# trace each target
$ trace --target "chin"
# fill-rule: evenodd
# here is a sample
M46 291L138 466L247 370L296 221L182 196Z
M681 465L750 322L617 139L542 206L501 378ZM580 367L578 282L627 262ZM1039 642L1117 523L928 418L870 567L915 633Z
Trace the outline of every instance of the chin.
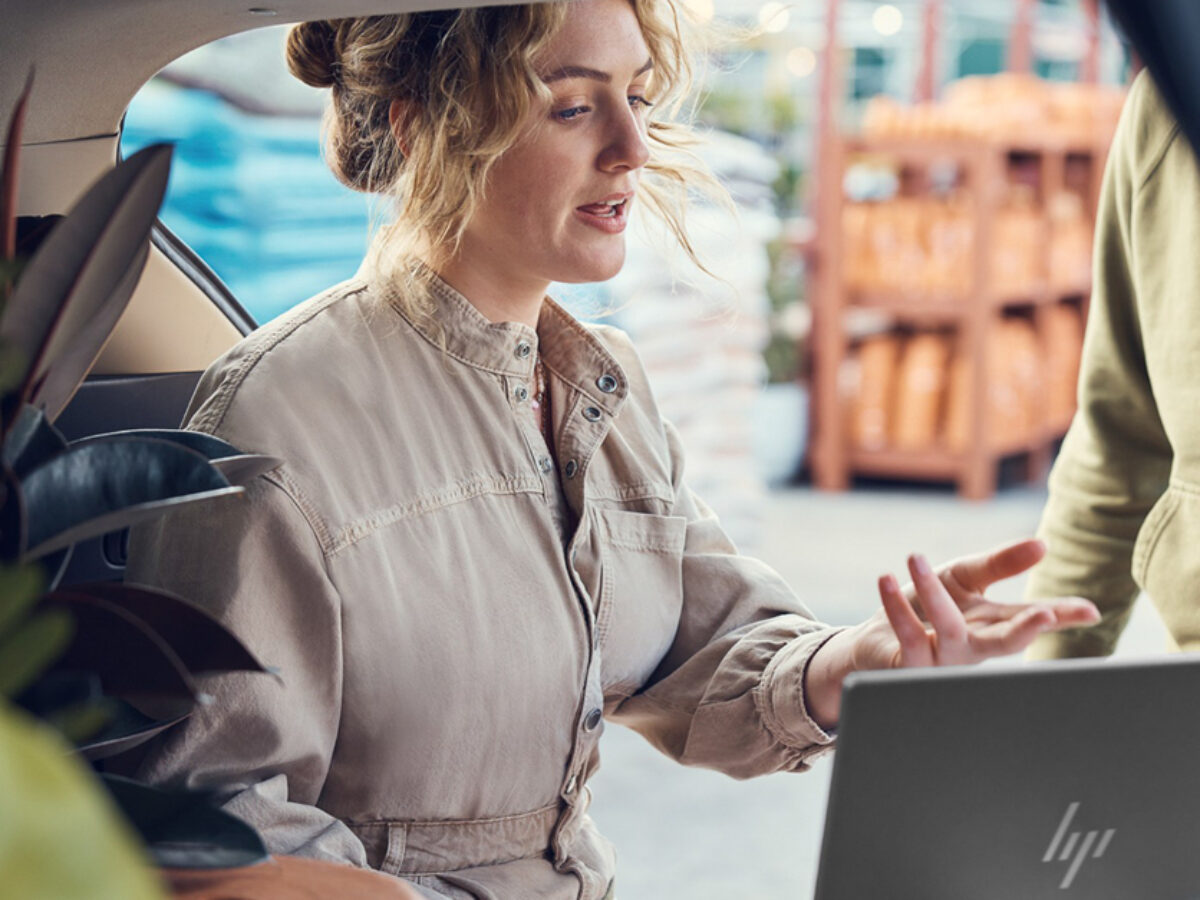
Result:
M620 253L608 254L602 257L595 257L580 261L575 265L569 267L561 276L553 279L557 282L574 284L604 282L616 276L624 266L625 258L625 253L623 245Z

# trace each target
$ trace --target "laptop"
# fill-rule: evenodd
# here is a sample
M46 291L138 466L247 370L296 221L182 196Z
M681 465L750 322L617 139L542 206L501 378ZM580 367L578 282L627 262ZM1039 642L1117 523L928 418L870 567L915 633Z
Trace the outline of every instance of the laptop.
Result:
M846 682L815 897L820 900L1198 900L1200 896L1200 654L1183 654L1134 662L1079 660L1011 666L909 670L854 674Z

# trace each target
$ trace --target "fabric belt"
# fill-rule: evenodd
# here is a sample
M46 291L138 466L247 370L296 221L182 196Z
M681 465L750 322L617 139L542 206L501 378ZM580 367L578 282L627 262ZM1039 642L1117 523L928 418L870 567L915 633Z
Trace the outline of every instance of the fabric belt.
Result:
M364 844L369 865L386 873L402 876L432 875L501 863L548 853L553 830L560 814L561 804L555 804L526 813L486 819L425 821L382 820L347 824Z

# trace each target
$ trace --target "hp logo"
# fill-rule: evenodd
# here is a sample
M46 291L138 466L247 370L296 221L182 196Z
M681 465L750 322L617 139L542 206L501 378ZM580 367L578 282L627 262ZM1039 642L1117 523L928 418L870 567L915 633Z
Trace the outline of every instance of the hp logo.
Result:
M1069 889L1084 861L1090 855L1096 859L1102 857L1115 833L1116 829L1107 829L1102 833L1095 830L1085 832L1077 831L1067 832L1080 806L1080 802L1072 802L1068 807L1043 857L1043 862L1064 861L1071 859L1071 863L1060 885L1060 889Z

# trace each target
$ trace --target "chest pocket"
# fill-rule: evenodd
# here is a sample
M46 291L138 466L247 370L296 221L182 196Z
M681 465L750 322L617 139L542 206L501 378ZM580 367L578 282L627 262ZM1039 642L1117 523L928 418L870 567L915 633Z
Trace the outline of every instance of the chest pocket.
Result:
M631 693L640 687L657 667L674 640L682 607L682 560L686 534L686 518L610 509L597 509L592 524L592 559L596 567L590 578L582 573L592 595L596 617L597 642L601 652L604 693Z

